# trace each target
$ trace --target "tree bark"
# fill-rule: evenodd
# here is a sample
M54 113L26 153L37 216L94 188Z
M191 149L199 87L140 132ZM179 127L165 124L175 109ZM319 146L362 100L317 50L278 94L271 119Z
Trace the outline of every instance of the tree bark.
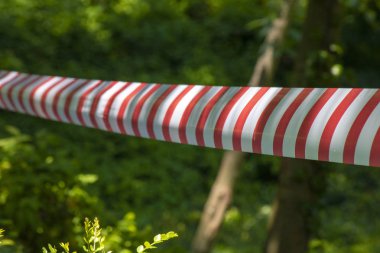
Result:
M272 207L272 213L269 223L269 230L264 252L267 253L303 253L308 251L308 246L310 238L312 234L312 228L317 222L317 217L314 216L319 198L323 192L326 175L326 170L321 169L321 163L303 160L283 158L281 166L278 189L277 195ZM316 60L315 56L322 50L329 51L330 45L337 40L339 33L339 0L309 0L306 19L304 24L303 37L300 46L293 76L293 84L311 84L311 85L331 82L329 71L330 67L326 62Z
M206 253L210 251L213 243L222 223L226 211L232 200L234 183L238 174L239 166L245 155L240 152L228 151L224 153L217 177L213 185L202 214L201 220L192 244L192 251L195 253ZM263 82L271 82L275 65L275 55L274 57L275 48L281 44L289 21L289 14L294 0L284 0L281 8L281 12L278 18L274 20L272 26L267 35L263 47L263 52L258 59L249 82L249 86L258 86Z

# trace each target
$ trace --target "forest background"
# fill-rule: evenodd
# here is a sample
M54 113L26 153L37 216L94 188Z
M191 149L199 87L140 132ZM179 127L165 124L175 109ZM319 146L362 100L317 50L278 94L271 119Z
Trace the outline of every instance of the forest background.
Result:
M217 174L223 151L128 137L35 118L0 110L0 228L6 229L6 238L0 248L1 253L16 252L21 253L38 252L47 242L70 241L74 248L81 242L84 217L99 217L107 237L106 245L115 252L124 253L133 252L141 241L163 231L175 230L181 237L156 252L180 253L188 252L210 189ZM187 83L242 86L247 84L256 61L262 51L264 39L284 2L278 0L134 0L0 0L0 69L50 75L59 75L94 79L136 81L180 84ZM300 0L294 4L284 41L276 52L277 65L273 81L262 85L276 86L325 87L338 85L342 87L380 87L380 2L375 0L354 0L336 1L339 6L338 29L334 30L337 39L324 50L316 50L308 54L304 72L312 76L322 60L329 82L319 78L307 83L292 83L299 46L304 36L308 1ZM380 252L380 172L378 168L319 163L319 169L328 172L323 182L315 181L324 190L318 196L307 224L309 232L308 247L309 252ZM233 201L227 211L213 248L212 253L263 253L268 236L268 222L277 190L282 159L269 156L248 155L242 164L235 188Z

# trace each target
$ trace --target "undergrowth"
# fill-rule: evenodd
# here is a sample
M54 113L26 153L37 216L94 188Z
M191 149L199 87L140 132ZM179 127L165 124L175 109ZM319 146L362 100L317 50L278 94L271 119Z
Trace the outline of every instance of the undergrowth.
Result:
M106 250L105 239L106 239L102 232L102 229L99 221L96 217L93 221L85 217L84 225L84 229L85 233L83 239L83 243L82 248L83 252L88 253L112 253L112 250ZM178 234L172 231L162 234L158 234L154 237L152 242L145 241L142 245L138 246L136 250L137 253L142 253L152 249L156 249L158 244L162 243L173 238L178 237ZM49 243L48 243L47 247L42 247L42 253L78 253L78 251L71 251L70 247L69 242L60 242L58 250L57 247ZM0 248L1 246L2 240L1 240L4 236L4 230L0 228Z

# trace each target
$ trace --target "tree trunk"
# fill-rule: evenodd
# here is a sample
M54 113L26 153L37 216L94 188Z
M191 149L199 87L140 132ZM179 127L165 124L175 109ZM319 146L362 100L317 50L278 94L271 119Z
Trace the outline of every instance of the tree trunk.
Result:
M316 224L316 218L314 215L318 200L323 191L326 173L321 167L321 163L303 160L283 158L281 166L277 196L273 204L272 212L269 224L269 231L265 248L265 253L303 253L308 251L308 246L312 230L312 226ZM307 84L311 85L331 82L329 71L330 67L326 62L315 60L315 56L322 50L329 51L330 45L336 41L339 34L339 0L309 0L306 19L304 25L303 36L299 50L292 82L295 84Z
M213 243L222 223L226 211L232 199L234 183L238 174L239 166L245 154L239 152L229 151L224 154L221 165L219 169L217 177L213 185L202 214L201 220L192 244L192 251L195 253L206 253L210 251ZM249 84L251 86L258 86L263 82L270 82L272 78L275 65L275 60L274 53L275 49L281 42L284 36L289 20L289 13L293 4L293 0L284 0L281 10L280 16L273 22L272 26L267 35L263 45L264 49L255 66Z

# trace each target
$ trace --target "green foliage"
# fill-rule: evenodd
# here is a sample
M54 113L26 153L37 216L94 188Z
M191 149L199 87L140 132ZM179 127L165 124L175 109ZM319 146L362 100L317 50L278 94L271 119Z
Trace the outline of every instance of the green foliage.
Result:
M120 79L163 82L246 83L254 61L254 56L258 50L263 33L275 15L280 1L242 0L237 4L231 0L209 0L205 1L193 0L174 1L170 0L159 1L151 0L73 1L43 1L39 0L25 1L3 0L0 4L0 29L5 40L0 40L0 55L3 60L0 64L0 68L14 68L39 73L66 74L97 78ZM263 20L257 26L247 25L253 20Z
M105 252L105 248L104 243L105 238L102 234L102 229L100 228L99 221L96 217L93 222L86 218L84 222L85 236L83 239L85 244L83 248L85 252L90 253ZM106 252L110 253L110 251Z
M85 235L83 238L83 248L84 252L89 253L96 253L98 252L105 253L105 242L106 238L103 234L99 222L98 218L96 218L92 221L85 217L84 225L84 229ZM154 249L158 248L155 245L162 243L173 238L178 237L178 234L172 231L164 234L159 234L155 236L152 243L145 241L143 245L138 246L136 250L139 253L146 252L150 249ZM50 244L49 243L47 248L43 247L42 249L42 253L58 253L58 251L55 247ZM61 242L59 244L63 251L62 253L76 253L76 251L72 252L70 250L69 243L65 243ZM112 251L107 251L107 253L112 253ZM2 231L0 229L0 237Z
M0 229L0 246L1 244L1 239L4 235L3 236L4 230L2 229Z
M48 244L48 248L43 247L42 252L43 253L58 253L58 251L55 247L50 244ZM64 251L60 253L70 253L69 243L61 243L59 244L60 246L63 250ZM77 252L73 252L71 253L75 253Z
M143 239L170 226L181 234L182 240L165 249L168 253L187 252L204 204L222 155L221 151L126 137L1 111L0 126L0 226L9 231L0 249L1 253L37 253L47 241L57 246L59 241L69 241L72 248L81 248L83 229L81 217L98 217L104 225L107 247L118 253L133 253ZM244 85L248 80L268 27L276 16L281 0L160 0L93 0L71 1L41 0L0 0L0 69L11 69L36 73L106 79L171 83L194 83ZM376 171L357 168L333 168L335 171L320 209L321 224L313 226L312 252L379 252L377 211L380 201L378 180ZM375 0L342 1L342 41L332 46L328 52L318 52L310 56L307 70L313 74L313 69L322 62L330 71L335 82L355 86L362 85L375 87L379 82L379 3ZM216 242L216 252L261 252L265 237L265 230L275 189L279 161L268 156L255 156L242 165L242 174L236 187L233 205L227 213L223 228ZM275 84L280 86L289 82L299 41L302 35L305 0L296 8L279 64Z
M56 238L62 238L66 240L75 241L74 232L77 228L72 220L80 210L90 214L97 209L96 205L90 209L90 205L95 203L96 199L85 191L86 183L82 182L80 175L76 175L74 162L70 159L61 159L58 163L54 160L60 156L53 157L48 149L53 147L48 144L55 141L47 135L43 138L37 137L42 141L38 141L38 147L31 144L31 137L21 133L14 128L9 127L5 130L10 134L7 138L3 138L0 144L0 178L2 182L0 186L0 195L1 217L6 217L12 222L8 225L10 231L14 231L18 237L23 238L26 244L33 243L36 247L46 241L52 241ZM46 238L41 237L47 230L49 234ZM73 170L66 170L69 166ZM61 157L67 156L67 154L62 154ZM17 202L11 201L18 198ZM57 224L57 220L63 221Z
M98 218L96 218L92 221L85 217L84 225L84 229L85 235L83 238L84 243L83 248L84 252L89 253L96 253L98 252L105 253L105 247L104 242L105 238L102 234L102 229L100 226ZM43 247L42 250L43 253L58 253L56 248L50 244L48 244L48 248ZM59 245L65 251L61 253L71 253L68 241L67 243L60 242ZM107 253L111 253L111 251L107 251ZM72 252L72 253L76 253L76 251Z
M155 236L152 243L145 241L143 245L139 245L136 250L137 252L138 253L147 252L147 250L154 249L158 248L155 245L162 243L173 238L178 237L178 234L172 231L171 231L165 234L159 234Z

